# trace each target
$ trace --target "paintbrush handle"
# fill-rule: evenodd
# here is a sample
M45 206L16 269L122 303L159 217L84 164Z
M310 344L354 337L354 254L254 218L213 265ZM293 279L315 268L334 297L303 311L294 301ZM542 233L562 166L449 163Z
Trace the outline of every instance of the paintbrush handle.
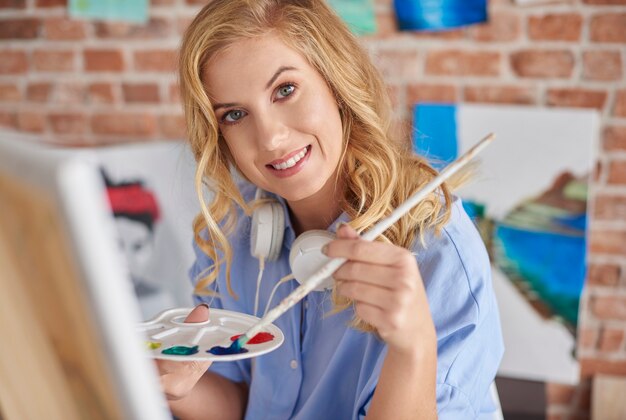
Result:
M365 240L372 241L390 227L411 209L469 162L489 144L496 136L492 133L485 137L463 155L449 165L445 169L399 206L386 218L378 222L369 230L360 237ZM345 258L334 258L317 271L305 282L297 288L248 330L242 338L251 338L264 329L318 286L325 279L331 276L346 260Z

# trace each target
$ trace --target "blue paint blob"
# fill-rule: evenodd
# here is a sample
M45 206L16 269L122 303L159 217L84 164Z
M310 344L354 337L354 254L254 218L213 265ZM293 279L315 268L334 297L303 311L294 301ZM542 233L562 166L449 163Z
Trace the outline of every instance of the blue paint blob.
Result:
M163 354L172 355L179 355L183 356L192 355L198 353L198 347L197 345L192 347L182 346L174 346L163 350L162 352Z
M246 353L248 352L248 350L237 345L238 341L236 339L231 346L227 347L215 346L206 352L216 355L228 355Z

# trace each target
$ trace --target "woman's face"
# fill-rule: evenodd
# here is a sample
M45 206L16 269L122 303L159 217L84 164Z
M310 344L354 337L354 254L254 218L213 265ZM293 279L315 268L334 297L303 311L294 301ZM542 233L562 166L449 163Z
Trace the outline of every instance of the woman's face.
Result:
M296 201L317 195L322 200L327 183L334 183L334 176L342 151L342 124L336 100L324 79L299 53L287 46L274 34L255 39L238 41L219 53L210 60L203 75L205 86L212 102L222 134L239 170L258 187L275 193L290 201Z

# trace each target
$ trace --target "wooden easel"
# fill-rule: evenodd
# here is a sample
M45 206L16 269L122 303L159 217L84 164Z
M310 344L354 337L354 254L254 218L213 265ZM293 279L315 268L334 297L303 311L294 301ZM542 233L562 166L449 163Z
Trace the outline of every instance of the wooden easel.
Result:
M0 417L8 420L39 419L122 419L120 400L107 369L106 358L101 349L86 302L80 278L72 257L71 248L64 233L56 204L48 194L7 175L0 171Z

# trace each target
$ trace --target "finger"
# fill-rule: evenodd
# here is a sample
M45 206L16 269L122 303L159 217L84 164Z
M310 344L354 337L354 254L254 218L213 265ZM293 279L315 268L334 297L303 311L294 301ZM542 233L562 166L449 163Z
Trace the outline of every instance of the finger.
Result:
M388 308L388 309L397 308L401 303L401 299L398 294L394 293L388 289L383 288L369 284L355 281L339 281L337 284L337 292L341 295L351 299L358 303L363 303L383 309Z
M195 307L187 316L183 322L190 323L194 323L203 322L209 319L209 307L206 303L202 303Z
M411 262L415 264L415 259L410 252L403 248L387 243L375 241L371 242L360 239L345 239L339 238L330 242L324 247L323 251L328 257L335 258L343 258L375 264L388 265L401 265Z
M342 223L337 230L337 237L345 239L355 239L359 238L359 235L356 230L349 225L345 223Z
M401 278L402 272L394 267L391 267L378 264L371 264L366 262L352 261L347 261L331 276L337 281L341 280L358 281L367 283L381 287L392 289L396 288Z

